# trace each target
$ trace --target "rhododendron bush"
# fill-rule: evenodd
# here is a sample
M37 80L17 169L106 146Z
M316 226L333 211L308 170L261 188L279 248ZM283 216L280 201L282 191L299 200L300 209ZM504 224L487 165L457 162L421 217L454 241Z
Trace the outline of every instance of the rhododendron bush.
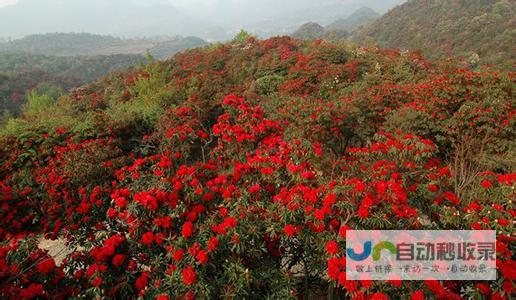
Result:
M514 109L512 99L513 74L458 69L451 63L430 63L416 54L377 49L359 49L322 42L302 42L286 38L219 45L178 54L172 60L113 75L62 99L54 109L69 117L57 128L31 125L29 119L19 133L6 132L1 140L0 197L0 296L8 298L121 297L168 298L307 298L324 297L363 299L396 299L403 295L410 299L511 298L515 277L513 222L515 211L512 204L516 176L513 172ZM347 229L493 229L497 231L497 280L484 282L452 281L346 281L344 249ZM61 261L39 246L41 238L64 240L68 255Z

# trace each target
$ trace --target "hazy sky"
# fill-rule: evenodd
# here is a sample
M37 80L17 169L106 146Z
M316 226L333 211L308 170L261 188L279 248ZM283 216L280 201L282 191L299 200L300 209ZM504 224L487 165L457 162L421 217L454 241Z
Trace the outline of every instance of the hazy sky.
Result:
M4 7L3 6L15 4L18 1L16 0L0 0L0 7Z
M252 3L260 2L264 1L248 0L127 0L127 2L131 2L144 5L147 3L168 2L177 7L187 9L195 9L201 6L233 5L249 5ZM0 8L10 5L16 4L20 0L0 0ZM298 2L308 2L304 0L276 0L271 3L291 2L289 3L292 4ZM392 1L376 0L380 6L382 2L386 2L386 6L391 6L391 2L396 2L400 3L405 1L402 0L398 1ZM347 0L341 0L337 2L348 3L359 2L361 1ZM312 0L312 2L316 2L323 3L329 1L323 0ZM56 0L39 0L42 2L56 2ZM368 4L372 1L363 1ZM108 2L113 0L103 0ZM263 2L271 2L266 0Z
M262 36L289 33L302 24L310 21L314 21L326 25L341 17L346 17L362 6L370 7L380 13L384 13L389 9L406 0L0 0L0 36L21 37L28 34L52 32L88 32L121 36L180 35L195 35L212 40L227 38L242 28Z

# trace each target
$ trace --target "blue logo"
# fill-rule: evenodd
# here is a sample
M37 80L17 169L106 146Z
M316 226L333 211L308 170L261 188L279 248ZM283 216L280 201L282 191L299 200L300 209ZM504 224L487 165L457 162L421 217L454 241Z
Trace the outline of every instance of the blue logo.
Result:
M367 259L372 254L373 261L378 261L381 257L381 250L386 249L392 254L396 254L397 250L396 246L392 243L388 241L383 241L375 245L373 249L371 241L366 241L363 245L363 252L358 254L351 248L346 249L347 256L351 259L357 261L362 261Z

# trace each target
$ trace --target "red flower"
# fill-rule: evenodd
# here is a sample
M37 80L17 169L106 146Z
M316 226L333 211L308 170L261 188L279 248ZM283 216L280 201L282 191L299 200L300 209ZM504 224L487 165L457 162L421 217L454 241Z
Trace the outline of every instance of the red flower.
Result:
M327 242L326 247L327 252L332 255L336 254L338 251L338 245L335 241L331 240L332 241Z
M115 199L115 206L118 207L122 208L126 207L127 203L127 199L124 197L117 197L119 198Z
M471 229L477 230L481 230L483 227L480 222L476 222L474 223L473 223L471 227L473 228Z
M367 218L369 215L369 206L365 205L361 205L359 208L358 212L358 216L361 218Z
M136 279L135 285L138 290L142 290L146 288L148 284L149 273L147 272L143 272L137 280Z
M370 295L369 299L374 300L387 300L389 299L388 296L383 293L380 292Z
M402 281L397 279L392 279L387 281L395 287L401 287L402 285Z
M386 182L382 181L378 181L376 184L377 193L381 195L385 193L386 193L387 187L387 186Z
M423 291L420 290L416 291L416 292L412 294L410 299L413 300L423 300L425 299L425 295L424 295Z
M491 182L487 180L483 180L481 183L482 187L487 188L485 189L489 189L492 185L492 183Z
M449 191L447 191L443 193L442 196L453 204L455 205L459 205L460 201L457 196L453 193Z
M321 220L321 221L325 219L325 211L322 209L318 209L314 211L314 218L317 220Z
M504 185L510 186L512 185L516 178L516 174L500 174L502 175L498 175L497 179L500 184L506 184Z
M191 285L195 283L197 279L196 273L193 267L192 266L188 266L182 270L182 275L184 284L187 286Z
M429 191L433 193L437 192L439 190L439 186L435 184L430 184L428 187Z
M337 199L335 194L328 194L323 200L323 206L328 207L329 207L333 206Z
M327 261L328 268L327 273L330 279L335 280L336 280L340 277L339 276L341 273L340 269L341 265L341 260L337 258L333 257Z
M37 265L37 269L39 272L43 274L47 274L51 272L56 268L55 261L51 258L46 258Z
M505 296L503 296L502 297L501 292L497 292L492 294L490 299L493 300L506 300L509 299Z
M448 167L444 167L438 170L440 176L442 177L449 176L451 173L449 168Z
M373 199L369 198L370 197L365 197L361 204L360 203L360 207L358 209L358 216L363 219L369 217L369 209L373 203Z
M217 250L219 243L218 237L214 237L210 239L208 243L208 252L211 252Z
M369 289L370 288L372 284L372 280L360 280L360 284L367 289Z
M516 261L512 260L507 261L503 262L500 268L502 275L505 279L512 280L516 280Z
M107 212L107 216L110 218L115 218L115 217L117 213L117 211L113 208L109 208Z
M476 287L480 292L481 293L487 296L491 294L491 289L487 284L483 283L476 283Z
M182 234L183 238L188 238L192 236L194 229L194 224L188 221L184 223L182 229Z
M341 226L339 230L339 234L342 238L346 238L346 236L347 230L351 230L352 229L348 226L346 225L342 225L344 226Z
M292 225L291 224L287 224L284 228L284 231L286 235L290 237L294 236L296 232L296 228Z
M125 260L125 256L121 254L118 254L114 256L112 260L112 264L116 267L117 267L121 266L124 262Z
M103 282L103 281L102 277L98 276L92 281L92 285L96 287L100 286Z
M514 286L513 281L509 280L504 280L503 284L502 285L503 290L508 294L513 294L515 290L514 291Z
M141 243L144 245L150 246L154 241L155 239L155 234L149 231L144 234L141 239Z
M509 225L510 223L510 221L502 217L498 220L498 222L500 225L505 227Z
M301 175L303 179L307 179L307 180L315 178L315 174L313 172L309 171L303 171Z
M364 192L366 188L366 185L361 181L359 181L355 183L354 187L355 191L359 192L360 193Z
M180 249L179 249L174 252L174 256L173 257L175 261L181 261L183 259L184 255L184 250Z
M156 298L156 300L170 300L170 297L167 295L158 295Z
M248 189L249 193L251 193L251 194L259 192L261 189L260 185L258 184L256 184L254 185Z
M202 250L200 250L197 254L196 256L197 260L201 265L207 263L208 259L208 255L206 251Z
M38 296L42 296L44 292L44 288L42 284L37 284L33 283L28 287L21 290L19 296L24 299L32 299L38 297Z
M348 280L344 280L342 283L339 277L339 283L341 283L348 292L354 292L358 289L358 285L357 281ZM342 276L343 274L345 279L345 273L341 273Z

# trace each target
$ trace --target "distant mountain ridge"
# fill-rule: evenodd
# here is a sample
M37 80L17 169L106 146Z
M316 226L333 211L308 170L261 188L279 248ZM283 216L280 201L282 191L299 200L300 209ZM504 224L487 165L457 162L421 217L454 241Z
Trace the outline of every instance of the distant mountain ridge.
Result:
M366 6L383 13L393 6L407 0L325 0L321 1L305 0L262 0L258 1L246 0L201 0L183 0L179 1L159 0L30 0L18 0L16 4L0 8L0 36L18 38L35 33L69 32L87 32L124 37L133 37L165 35L197 36L210 41L221 41L230 39L242 28L263 37L288 34L308 20L325 25L361 7Z
M516 37L515 15L516 2L507 0L494 0L490 1L480 0L450 0L446 1L438 0L411 0L398 6L371 24L364 27L354 34L352 40L360 44L378 44L382 47L393 47L405 49L420 49L431 58L440 58L453 55L462 57L470 63L496 65L514 69L516 48L514 44Z
M348 38L351 32L358 28L375 20L381 15L368 7L362 7L352 13L352 14L345 18L340 18L325 27L315 22L309 22L304 24L295 31L291 36L295 38L304 39L316 39L321 38L338 40Z
M0 51L13 53L21 52L44 55L67 56L83 56L102 55L125 54L143 54L147 52L159 59L168 58L174 54L190 48L200 47L209 44L205 41L196 37L169 37L155 38L123 39L105 35L98 35L87 33L53 33L49 34L30 35L21 39L0 43Z
M381 16L379 13L368 7L362 7L353 13L353 14L346 18L341 18L332 23L327 26L328 29L345 30L351 32L364 25L372 22L377 19Z
M302 39L315 39L323 37L325 34L325 28L319 24L315 22L309 22L304 24L292 34L292 37Z

